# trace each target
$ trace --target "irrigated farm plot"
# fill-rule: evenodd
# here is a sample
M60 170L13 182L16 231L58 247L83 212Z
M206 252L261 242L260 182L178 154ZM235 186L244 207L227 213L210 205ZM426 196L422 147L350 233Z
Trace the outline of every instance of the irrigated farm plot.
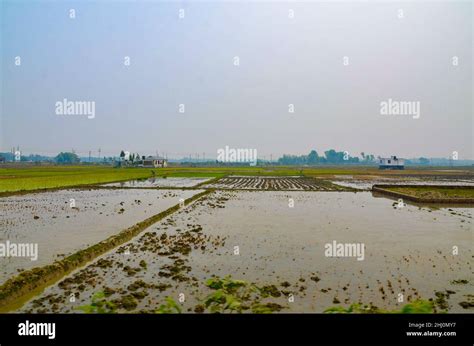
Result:
M76 251L97 243L145 219L161 212L179 203L181 198L186 199L203 190L184 191L176 190L153 190L131 189L122 190L98 189L87 190L81 189L69 189L57 191L6 197L0 199L0 242L11 244L37 244L38 253L35 259L23 257L6 257L1 259L0 266L0 284L15 274L20 269L27 269L48 264Z
M180 177L170 177L166 178L160 177L152 178L138 180L133 180L122 182L106 184L101 186L108 187L115 187L138 188L163 187L163 188L170 187L177 188L188 187L192 187L210 180L210 178L200 178L188 177L184 178Z
M245 280L231 283L232 287L241 287L245 282L257 285L259 289L244 297L242 303L232 297L233 307L244 311L321 312L334 305L345 306L358 302L384 309L396 309L417 299L433 299L437 309L455 312L466 312L472 304L472 266L470 262L472 250L463 244L470 244L472 235L472 216L468 208L438 209L434 210L407 205L402 209L394 208L390 199L374 199L369 192L311 193L301 191L283 192L215 191L145 230L136 238L65 278L23 307L20 311L41 312L80 312L79 306L92 310L99 301L102 307L119 312L137 312L176 311L166 306L166 297L173 298L183 312L203 312L213 308L225 308L227 296L215 291L223 287L222 281L216 278L231 275L233 279ZM324 245L333 242L364 243L365 251L361 257L328 257ZM452 244L459 244L463 249L454 257L449 250ZM294 199L294 206L289 208L288 199ZM399 302L400 293L404 298L404 304Z
M342 190L345 188L334 185L327 181L305 177L255 177L235 176L231 176L220 179L216 182L203 186L206 188L228 189L243 190L259 190L282 191L327 191Z
M474 179L446 179L448 178L440 179L441 178L436 179L430 178L406 177L399 178L395 177L369 177L361 179L350 177L336 177L338 178L332 181L335 185L352 188L358 190L363 190L367 191L371 190L373 185L381 184L402 185L410 184L411 185L422 185L427 186L431 185L462 186L474 186Z

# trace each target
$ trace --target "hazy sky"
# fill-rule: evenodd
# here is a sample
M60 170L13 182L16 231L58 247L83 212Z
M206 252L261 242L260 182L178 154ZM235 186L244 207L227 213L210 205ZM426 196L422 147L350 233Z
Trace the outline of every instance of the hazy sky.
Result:
M259 155L304 154L315 148L320 154L331 147L357 156L362 151L379 155L447 157L457 150L461 159L473 159L473 6L472 2L266 2L227 2L87 1L1 1L1 63L2 99L0 126L0 152L19 145L23 152L54 155L59 151L75 149L80 155L102 148L102 154L118 155L120 148L143 154L166 153L174 157L204 152L214 158L219 147L256 148ZM72 101L95 101L95 119L79 115L56 115L55 103L65 98ZM380 102L389 100L420 102L420 119L407 115L380 115ZM130 66L124 66L124 56L130 56ZM185 104L185 113L179 113L179 104ZM15 65L15 57L21 57L21 65ZM74 9L76 17L71 19L69 9ZM288 104L293 104L295 112L290 114ZM179 9L184 9L184 18L179 18ZM453 56L458 57L458 66L453 65ZM348 66L343 65L344 55L348 57ZM289 18L289 9L294 10L294 18ZM240 66L233 65L238 55Z

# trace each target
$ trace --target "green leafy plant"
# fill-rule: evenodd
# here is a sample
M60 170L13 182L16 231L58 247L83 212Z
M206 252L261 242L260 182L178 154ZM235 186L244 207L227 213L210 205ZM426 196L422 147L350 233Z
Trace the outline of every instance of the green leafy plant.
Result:
M227 312L241 312L249 308L243 302L249 298L250 293L257 290L246 282L241 280L233 280L229 275L224 278L220 278L218 277L212 278L206 281L206 286L216 291L206 297L204 301L204 305L209 311L214 313Z
M410 313L433 313L434 311L434 306L433 302L425 300L420 299L413 302L402 307L401 311L399 312L405 314Z
M92 297L92 304L88 305L79 306L77 309L81 310L86 313L116 313L116 307L114 303L110 302L105 299L105 293L101 291L95 293Z
M434 313L434 304L430 301L420 299L405 305L399 310L384 310L374 306L370 305L362 305L357 303L350 305L347 309L341 306L337 306L331 307L325 310L324 309L324 313L362 313L360 314L368 313L372 314L379 313L400 313L404 314L425 313Z
M156 311L156 313L161 314L181 313L182 311L180 305L176 303L174 299L170 297L166 297L166 303L161 305L160 306Z
M213 291L196 306L195 312L226 313L242 313L247 311L254 313L272 313L284 309L284 307L274 302L262 302L262 298L276 297L280 297L282 293L273 285L264 286L260 288L254 284L241 280L233 280L229 274L223 278L217 277L213 277L205 282L206 286ZM324 310L324 313L339 313L378 314L382 313L389 314L402 314L433 313L437 312L435 308L436 302L429 300L424 300L420 299L404 305L400 310L384 310L372 305L363 305L359 303L352 304L348 307L338 306L334 306ZM117 313L117 305L105 299L107 295L101 291L96 293L92 297L92 304L81 306L77 308L87 313ZM161 314L171 314L182 313L182 307L171 297L167 297L164 304L161 304L155 312Z
M255 313L269 313L283 309L283 307L275 303L261 303L260 300L263 297L269 297L265 290L260 288L255 285L242 280L233 280L230 275L223 278L215 277L206 281L206 285L214 291L205 298L204 305L211 313L218 313L231 312L240 313L249 310Z

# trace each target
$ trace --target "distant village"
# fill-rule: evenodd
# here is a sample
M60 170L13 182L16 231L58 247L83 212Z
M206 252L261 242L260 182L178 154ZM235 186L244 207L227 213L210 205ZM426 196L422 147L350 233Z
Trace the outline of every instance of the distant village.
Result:
M209 166L232 165L245 165L245 163L221 162L215 159L203 157L183 157L170 159L166 156L152 155L142 155L122 150L118 156L108 156L100 155L100 148L97 156L92 155L92 151L88 152L88 156L80 156L73 150L59 153L55 156L49 156L34 154L23 155L19 146L8 152L0 152L0 165L4 166L11 165L52 165L59 164L70 165L79 164L83 165L94 164L106 165L120 168L121 167L164 168L170 164L175 165ZM393 155L389 157L382 157L371 154L360 153L360 156L350 156L347 151L338 151L331 149L320 155L313 149L308 155L284 155L278 158L259 157L256 161L256 165L265 166L299 166L303 167L310 166L350 165L375 166L382 170L390 169L397 170L403 170L407 166L474 166L474 160L461 160L456 157L438 158L426 158L422 157L407 159Z
M120 160L115 162L117 167L132 167L155 168L164 168L168 166L167 158L156 156L141 156L138 154L130 154L129 152L121 151L120 156Z

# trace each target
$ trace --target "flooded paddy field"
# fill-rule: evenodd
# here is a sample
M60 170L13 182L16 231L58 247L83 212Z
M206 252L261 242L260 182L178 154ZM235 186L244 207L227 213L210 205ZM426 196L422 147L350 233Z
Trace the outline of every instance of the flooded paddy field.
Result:
M268 190L291 191L331 191L338 190L338 187L333 185L327 181L323 180L306 177L257 177L235 176L228 176L220 179L216 182L202 186L205 188L230 189L255 190Z
M101 291L103 299L112 303L117 312L156 312L169 296L178 302L183 312L203 312L202 302L212 290L205 282L214 276L223 277L227 276L259 285L267 294L261 302L270 302L273 311L290 312L319 312L336 305L348 306L358 302L386 309L398 309L405 304L419 298L433 299L438 309L453 312L472 312L474 287L472 260L473 252L472 245L473 227L472 208L432 208L407 205L402 208L395 208L391 199L373 198L370 192L230 191L216 191L171 215L147 229L131 241L97 259L84 268L74 272L46 290L21 308L21 312L82 312L78 308L94 301L94 295ZM331 257L326 254L326 245L334 242L364 244L364 252L358 256ZM401 293L404 303L398 302ZM453 254L453 247L459 250Z
M156 177L152 178L138 180L132 180L123 182L113 183L101 185L107 187L130 187L134 188L153 187L174 187L178 188L183 187L192 187L210 180L210 178L186 177L187 178L177 177L169 177L165 178L161 177Z
M389 177L374 176L370 177L359 178L347 177L336 177L336 179L332 180L333 183L340 186L353 188L359 190L367 191L371 189L373 185L384 184L403 185L407 184L414 185L435 185L458 186L474 186L474 177L468 178L455 179L447 177L431 177L428 179L417 177Z
M32 261L30 257L5 257L0 260L0 284L23 269L27 269L48 264L89 245L95 244L120 231L155 214L159 213L179 203L180 198L185 199L203 190L188 191L170 190L134 190L69 189L50 192L36 193L0 198L0 242L37 244L38 255L36 260Z

